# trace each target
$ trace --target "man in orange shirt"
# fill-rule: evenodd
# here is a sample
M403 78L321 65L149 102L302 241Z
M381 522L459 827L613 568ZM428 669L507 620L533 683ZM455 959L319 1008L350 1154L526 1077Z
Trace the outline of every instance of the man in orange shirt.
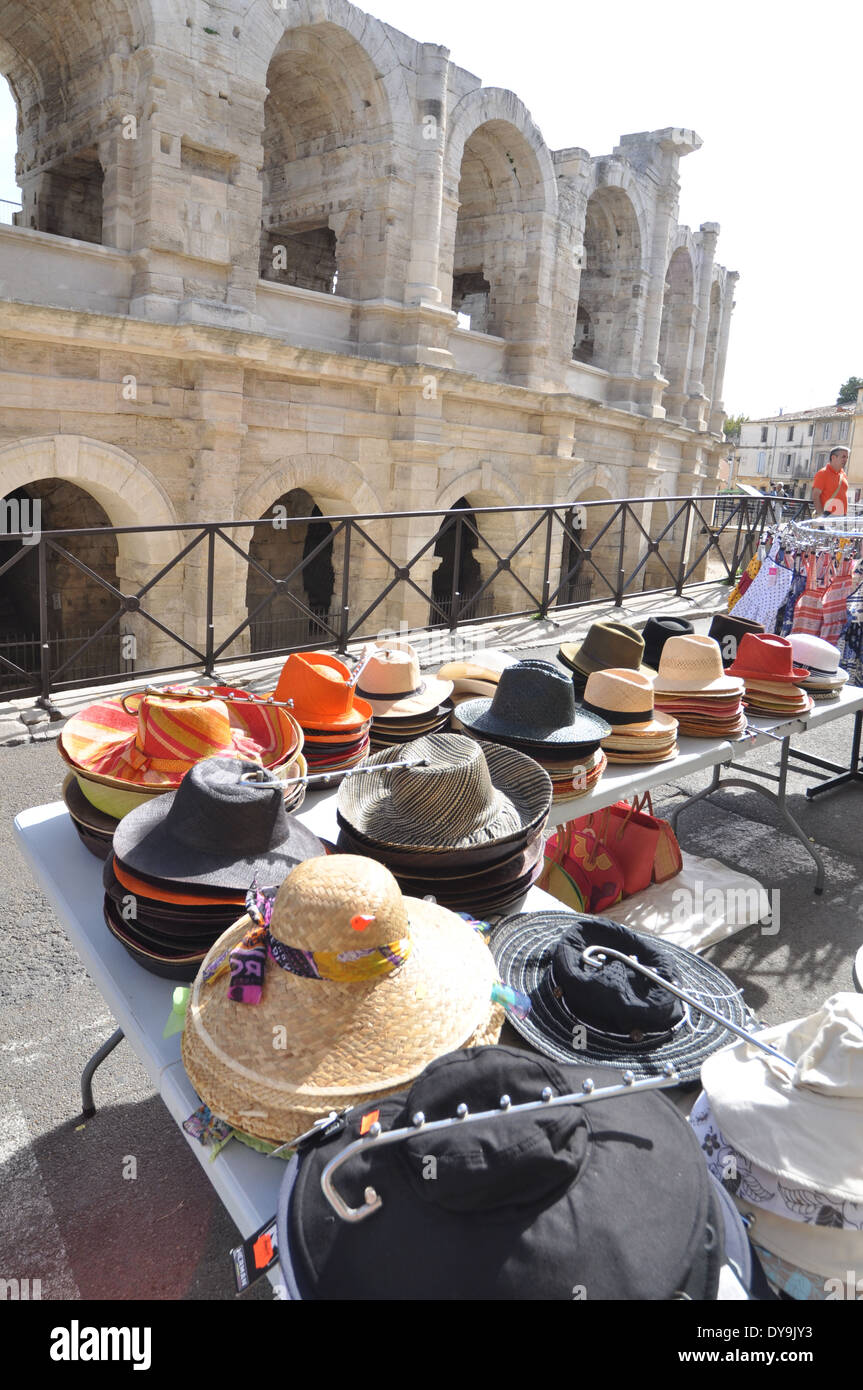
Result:
M832 515L847 516L848 481L844 469L849 457L849 452L846 446L837 446L830 453L827 466L819 470L815 475L812 485L812 500L818 513Z

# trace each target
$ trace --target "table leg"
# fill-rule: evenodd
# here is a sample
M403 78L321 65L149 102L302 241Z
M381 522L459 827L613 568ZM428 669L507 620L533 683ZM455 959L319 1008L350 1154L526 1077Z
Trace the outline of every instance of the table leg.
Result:
M720 785L720 764L713 766L711 782L704 790L687 798L676 808L670 811L667 818L672 828L676 831L677 819L682 811L711 795Z
M790 756L797 760L838 774L821 782L817 785L806 789L805 794L807 800L812 800L818 796L839 786L857 782L863 782L863 771L860 766L861 754L861 735L863 735L863 711L858 710L855 714L850 762L847 768L812 755L790 750ZM805 775L801 769L801 775Z
M124 1037L123 1030L118 1028L111 1036L91 1057L84 1068L81 1075L82 1116L86 1119L92 1118L97 1111L93 1100L92 1079L96 1070L117 1046Z

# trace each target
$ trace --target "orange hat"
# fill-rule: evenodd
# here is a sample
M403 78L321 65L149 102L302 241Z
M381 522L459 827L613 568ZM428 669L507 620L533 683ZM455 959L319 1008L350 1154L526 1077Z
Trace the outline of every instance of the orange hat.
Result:
M357 729L372 718L372 708L366 701L356 696L351 681L351 673L346 665L327 652L291 653L284 666L274 695L277 700L293 700L293 715L302 726L318 729L329 728L347 731Z

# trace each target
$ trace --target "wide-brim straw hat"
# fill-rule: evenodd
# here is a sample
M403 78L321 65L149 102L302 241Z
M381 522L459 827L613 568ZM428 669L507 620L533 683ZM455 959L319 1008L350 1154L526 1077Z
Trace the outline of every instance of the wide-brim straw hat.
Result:
M434 710L452 695L453 685L451 681L423 674L420 669L418 654L410 644L395 642L377 642L361 671L355 693L370 705L374 716L413 718Z
M654 693L656 698L665 693L683 692L687 693L744 694L744 680L725 674L719 645L714 639L698 635L669 638L664 647L660 659L659 671L654 680Z
M485 649L476 652L466 659L452 661L444 664L438 672L438 678L452 683L454 696L460 696L470 694L493 695L501 674L506 668L517 663L517 656L494 649Z
M514 750L451 733L431 734L412 743L382 750L369 758L368 769L398 761L406 766L350 777L338 791L338 819L367 840L383 845L432 853L516 840L545 821L551 802L551 783L546 773L532 759Z
M620 668L612 668L594 673L588 676L581 708L606 721L611 727L611 735L648 738L673 736L677 732L678 722L673 716L655 710L652 679L636 671Z
M287 710L249 699L247 692L225 687L169 687L159 693L126 695L98 701L72 717L59 735L58 746L63 758L83 779L82 790L92 801L91 783L131 793L175 790L188 770L199 761L215 756L256 760L269 769L284 764L302 749L302 730ZM104 803L100 808L114 815Z
M672 1063L683 1082L694 1080L710 1054L732 1042L734 1035L722 1025L702 1014L682 1012L681 1021L648 1034L643 1023L634 1023L626 1035L602 1030L573 1015L563 1001L564 980L555 983L552 968L557 950L569 940L602 946L614 939L616 946L659 973L666 969L678 985L739 1026L746 1026L750 1016L741 995L726 975L708 961L671 942L625 928L607 918L559 911L521 912L503 921L493 932L490 945L503 982L531 999L531 1010L525 1018L508 1012L509 1023L537 1050L558 1061L631 1070L637 1078L660 1075L667 1063ZM625 1002L627 991L635 998L673 1005L673 996L614 959L602 968L610 982L609 995ZM579 1046L575 1046L575 1029L580 1029ZM619 1011L622 1017L629 1013L622 1003ZM640 1011L631 1011L630 1017L637 1020Z
M511 743L518 741L551 748L563 745L597 742L610 731L610 726L597 715L584 712L576 707L572 682L549 662L526 659L506 669L502 674L493 698L469 701L459 705L457 717L460 724L478 736L494 739L500 736Z
M75 779L82 794L94 809L118 821L131 811L163 794L166 789L154 789L149 791L106 785L73 768ZM68 766L71 766L58 739L58 750Z
M366 979L307 978L267 961L260 1000L255 1006L228 999L225 973L205 981L208 967L240 943L250 923L244 918L216 941L195 981L188 1007L182 1045L184 1063L195 1090L215 1115L258 1138L286 1142L304 1131L315 1117L389 1093L411 1081L436 1057L458 1048L497 1041L505 1014L491 999L497 975L489 949L477 931L457 915L433 903L403 897L393 876L380 863L350 855L336 855L299 865L279 889L270 926L274 937L299 952L342 951L375 945L379 939L411 943L406 958L393 972ZM350 928L356 913L374 918L365 934ZM284 1029L284 1047L273 1045L278 1029Z
M74 773L69 772L64 779L61 794L66 807L74 821L92 833L106 837L111 841L119 819L100 810L92 804L84 794Z
M863 1204L863 995L837 992L816 1013L764 1031L759 1036L789 1060L789 1066L743 1040L706 1064L702 1080L716 1122L729 1143L767 1171L783 1179L852 1202Z

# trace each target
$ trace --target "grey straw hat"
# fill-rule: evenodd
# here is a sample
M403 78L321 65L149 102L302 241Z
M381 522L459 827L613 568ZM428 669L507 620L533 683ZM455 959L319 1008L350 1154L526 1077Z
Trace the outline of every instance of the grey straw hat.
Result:
M407 766L349 778L341 785L338 795L338 821L368 840L381 845L421 849L430 853L516 839L543 823L550 807L552 787L547 774L531 759L515 750L479 742L458 734L442 733L429 735L395 749L387 748L369 758L368 768L395 761L394 754Z
M459 704L457 717L460 723L479 736L503 737L509 740L523 740L532 744L565 744L596 743L611 733L611 725L599 716L576 708L573 682L550 663L539 660L524 660L502 671L494 699L476 699Z

